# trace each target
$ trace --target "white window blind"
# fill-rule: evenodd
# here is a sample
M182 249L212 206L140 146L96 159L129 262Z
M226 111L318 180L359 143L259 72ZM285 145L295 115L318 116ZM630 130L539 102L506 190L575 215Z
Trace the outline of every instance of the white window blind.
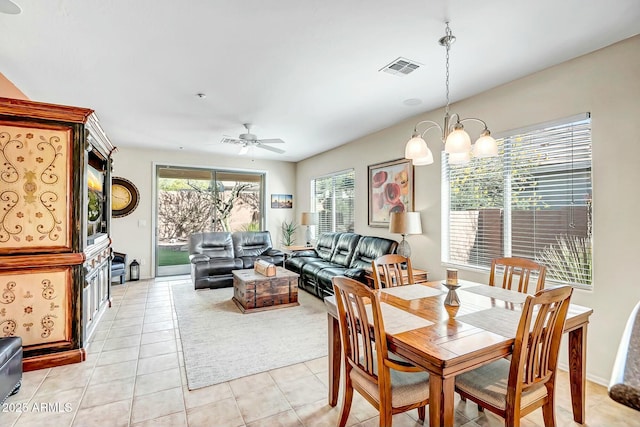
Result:
M490 267L492 258L507 256L522 257L533 259L547 266L547 279L574 285L592 285L591 163L591 122L589 113L580 116L515 131L498 140L501 155L497 158L475 159L467 165L449 165L443 155L443 230L445 234L443 241L444 262L464 266L484 268Z
M354 228L354 217L355 175L354 170L347 170L311 180L312 207L312 211L318 213L318 221L317 230L319 234L326 232L343 232L347 231L352 232Z

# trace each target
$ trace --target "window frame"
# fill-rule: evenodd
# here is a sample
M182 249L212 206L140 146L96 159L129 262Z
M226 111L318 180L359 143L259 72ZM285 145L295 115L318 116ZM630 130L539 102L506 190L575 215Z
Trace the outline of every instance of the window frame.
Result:
M593 239L592 226L593 164L592 129L592 119L591 114L587 112L560 119L512 130L496 135L496 139L502 144L506 141L512 142L517 136L525 135L532 137L536 132L548 130L550 128L563 126L569 128L578 123L588 121L588 132L588 163L583 159L571 160L571 172L567 176L578 176L582 174L589 177L586 187L591 198L586 204L588 222L586 226L588 231L586 236L589 240L591 258L590 267L590 284L554 280L547 275L547 282L555 284L568 285L582 289L593 290L594 284L593 277ZM447 156L443 151L441 167L441 225L442 229L441 248L441 262L443 266L484 273L490 271L490 266L466 263L451 260L452 247L451 240L451 177L447 160ZM513 212L517 210L512 204L512 199L514 188L510 182L511 176L510 171L515 163L508 163L502 171L502 178L504 185L504 190L501 208L503 221L501 230L503 242L501 256L512 256L513 250ZM546 165L546 172L534 172L534 176L547 177L553 177L552 166ZM502 151L510 151L508 144ZM561 167L561 162L557 169L567 171ZM501 158L503 162L506 156L502 153ZM531 237L539 238L534 233ZM578 148L584 147L580 144Z
M352 232L355 225L355 169L351 168L315 177L310 180L310 212L318 213L318 224L312 227L312 239L315 240L317 235L326 232L341 232L348 231ZM351 207L351 211L330 210L331 214L330 218L331 222L331 226L329 230L324 230L321 212L322 212L323 199L318 198L317 185L318 181L327 179L331 179L332 183L330 191L332 201L330 205L339 207L341 204L336 201L336 190L350 191L353 193L346 199L350 200ZM351 188L336 188L336 180L342 177L350 179L353 184ZM344 228L341 230L337 229L340 227ZM343 220L338 221L339 217Z

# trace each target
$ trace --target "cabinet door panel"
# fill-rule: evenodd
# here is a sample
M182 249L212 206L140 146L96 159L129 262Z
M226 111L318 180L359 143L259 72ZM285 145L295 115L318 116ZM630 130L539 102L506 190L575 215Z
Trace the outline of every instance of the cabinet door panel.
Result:
M0 272L0 330L3 336L21 335L25 347L63 341L70 341L71 330L71 268L64 269L38 270L16 273Z
M71 251L71 231L69 226L72 214L71 202L72 175L71 171L72 129L68 126L0 121L0 186L3 190L0 202L0 254L10 254L18 252L45 252L65 250Z

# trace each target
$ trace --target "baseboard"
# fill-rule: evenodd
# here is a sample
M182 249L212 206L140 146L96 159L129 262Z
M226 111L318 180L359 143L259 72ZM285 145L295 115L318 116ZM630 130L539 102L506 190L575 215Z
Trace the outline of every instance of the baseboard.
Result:
M608 388L609 382L609 378L603 378L598 376L592 375L587 372L587 380L603 386ZM567 364L563 363L558 363L558 369L567 372L569 371L569 368Z
M86 358L86 353L84 349L77 349L38 356L26 357L23 360L23 370L24 372L64 365L83 362Z

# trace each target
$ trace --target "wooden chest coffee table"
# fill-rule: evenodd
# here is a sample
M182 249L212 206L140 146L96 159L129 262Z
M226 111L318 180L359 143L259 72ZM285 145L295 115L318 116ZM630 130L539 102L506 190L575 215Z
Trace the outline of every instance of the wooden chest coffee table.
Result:
M234 295L233 300L243 313L253 312L299 305L298 300L298 274L287 270L281 267L277 267L275 276L269 277L256 273L253 269L237 270L232 271L233 277Z

